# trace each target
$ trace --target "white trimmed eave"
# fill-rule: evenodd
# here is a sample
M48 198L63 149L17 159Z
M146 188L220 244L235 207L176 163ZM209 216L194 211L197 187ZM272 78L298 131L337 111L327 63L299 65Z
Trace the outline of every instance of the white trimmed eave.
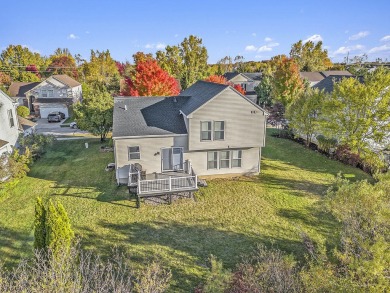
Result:
M146 138L150 138L167 137L173 137L188 136L188 134L168 134L166 135L152 135L134 136L120 136L112 137L113 140L129 139Z

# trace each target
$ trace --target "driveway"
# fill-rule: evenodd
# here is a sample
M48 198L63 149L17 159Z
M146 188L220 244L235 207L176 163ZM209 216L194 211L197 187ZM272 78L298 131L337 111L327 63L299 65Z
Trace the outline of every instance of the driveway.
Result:
M49 134L56 136L73 136L77 133L78 135L83 134L88 134L88 132L86 131L82 131L78 129L73 129L69 127L61 127L61 124L66 120L64 120L60 122L53 122L49 123L47 119L38 119L36 122L37 124L35 128L37 133L44 134L46 135Z

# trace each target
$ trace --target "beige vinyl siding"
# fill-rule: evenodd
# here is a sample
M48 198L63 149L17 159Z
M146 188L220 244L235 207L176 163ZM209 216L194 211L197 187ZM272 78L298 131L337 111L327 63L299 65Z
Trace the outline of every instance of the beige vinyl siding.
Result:
M161 172L161 148L168 147L186 147L187 139L187 135L183 136L173 136L155 137L133 138L128 138L114 139L115 149L115 157L117 172L117 177L118 183L127 184L129 165L131 164L138 163L142 165L142 169L146 171L149 174L155 172ZM128 153L128 147L132 147L135 146L140 146L140 159L129 160Z
M227 89L202 107L193 113L189 120L189 143L188 147L189 151L197 150L222 149L246 147L259 147L264 146L265 126L266 117L261 110L231 89ZM225 121L225 140L201 141L200 137L201 133L201 121Z
M186 161L187 159L191 161L193 169L196 174L200 176L205 175L233 174L256 174L259 172L260 152L260 148L251 148L249 149L242 149L241 162L241 168L237 167L232 167L230 162L230 168L208 169L207 164L207 157L208 151L200 151L185 153L184 158ZM227 151L227 149L225 149L221 151ZM222 150L215 150L220 151Z

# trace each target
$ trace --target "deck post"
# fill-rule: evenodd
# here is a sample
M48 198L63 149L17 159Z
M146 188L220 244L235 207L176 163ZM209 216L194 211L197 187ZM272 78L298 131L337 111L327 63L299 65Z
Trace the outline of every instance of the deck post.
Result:
M172 189L172 178L173 177L169 176L169 191L173 190Z
M139 208L140 208L140 198L138 194L136 196L136 207Z
M195 175L195 188L198 188L197 183L197 175Z

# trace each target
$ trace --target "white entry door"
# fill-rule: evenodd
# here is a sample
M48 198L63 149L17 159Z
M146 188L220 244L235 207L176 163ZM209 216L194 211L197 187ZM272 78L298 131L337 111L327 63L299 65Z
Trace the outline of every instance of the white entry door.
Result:
M172 148L163 148L161 153L162 163L162 171L172 171L183 170L184 166L183 165L183 149L179 147L174 147Z

